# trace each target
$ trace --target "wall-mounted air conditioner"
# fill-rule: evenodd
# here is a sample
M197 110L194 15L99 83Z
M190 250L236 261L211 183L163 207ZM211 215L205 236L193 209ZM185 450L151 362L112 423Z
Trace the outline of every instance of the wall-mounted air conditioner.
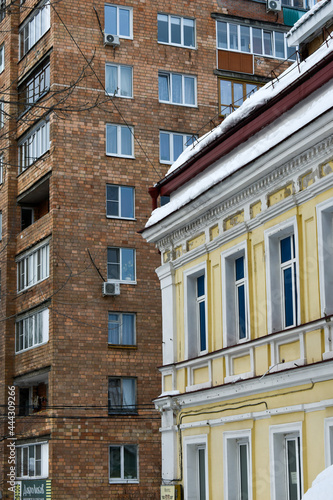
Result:
M282 5L282 0L267 0L267 10L270 11L281 11Z
M104 45L114 46L120 46L120 43L119 36L114 35L110 34L104 33Z
M103 282L102 292L104 296L109 296L120 295L120 284L118 283Z

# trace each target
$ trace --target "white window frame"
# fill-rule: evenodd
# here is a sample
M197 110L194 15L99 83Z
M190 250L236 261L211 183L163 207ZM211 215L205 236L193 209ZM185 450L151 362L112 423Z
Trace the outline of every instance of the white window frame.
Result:
M223 455L224 493L224 498L227 500L241 500L241 493L240 489L241 485L241 479L239 446L246 444L247 448L247 475L248 481L247 485L248 493L248 500L252 500L252 466L251 433L250 428L245 430L233 431L227 431L223 433Z
M132 99L133 97L133 67L129 65L123 65L110 63L106 63L105 66L105 82L107 79L107 68L112 67L116 68L117 72L117 88L112 92L111 92L106 89L106 94L109 95L126 99ZM125 68L129 68L131 71L131 95L126 95L122 94L122 69ZM106 83L105 86L106 88Z
M29 455L29 448L32 447L41 446L41 475L29 475L17 474L18 470L16 473L16 480L33 479L39 479L48 477L48 454L49 456L48 449L48 442L35 442L37 443L32 443L21 445L16 445L16 453L21 453L21 457L25 452L22 450L27 449ZM23 461L21 458L22 467L23 467ZM18 464L18 460L16 460L16 464ZM35 451L35 457L36 455L36 449ZM22 474L22 468L21 472Z
M302 421L293 423L270 426L269 431L270 470L271 486L271 500L280 500L282 499L289 500L288 488L287 465L286 448L285 443L287 439L292 439L299 438L299 459L300 469L299 474L300 480L299 491L300 495L298 500L301 500L303 492L303 457L302 434Z
M296 326L300 323L300 301L299 256L299 249L297 219L296 215L265 231L264 235L265 243L266 271L267 305L267 311L268 333L271 333ZM283 294L281 276L280 251L280 240L293 234L294 236L296 271L296 287L297 301L295 298L295 308L294 313L296 317L293 325L285 327L285 323L283 307Z
M317 217L318 239L319 275L320 292L321 314L322 316L333 313L333 268L332 264L333 254L333 200L331 198L321 203L316 206Z
M208 352L208 302L207 297L208 293L207 286L207 264L204 262L188 270L184 271L183 275L184 291L184 319L185 341L185 360L203 355ZM204 275L205 279L204 281L205 287L205 317L206 349L203 351L200 350L200 336L197 311L198 306L197 289L197 278Z
M221 253L222 287L222 300L223 322L223 345L224 347L242 343L248 341L251 337L249 315L250 308L249 303L248 265L247 242L245 241ZM235 262L240 257L244 257L244 277L243 281L245 296L246 337L242 339L239 338L239 328L237 318L237 284L235 274Z
M19 174L26 170L29 166L33 164L50 149L50 129L49 120L40 122L21 139L18 141L18 152Z
M109 282L114 282L128 284L136 284L136 250L132 248L122 247L108 247L108 249L114 248L115 249L119 250L119 261L120 277L119 279L107 278L108 283ZM123 259L122 254L122 250L133 250L133 264L134 276L134 280L129 280L123 279L122 274L122 261ZM108 261L107 259L107 263L108 265Z
M184 74L165 71L159 71L158 77L163 76L168 76L169 100L163 100L159 98L159 103L164 103L181 106L190 107L197 107L197 77L193 75ZM172 75L182 76L181 93L182 97L180 103L172 101ZM193 79L194 83L194 104L190 104L185 102L185 81L184 83L185 78L189 78Z
M333 465L333 417L329 417L324 419L324 435L325 455L325 466L326 468L332 465Z
M198 455L199 449L205 449L205 500L209 500L209 479L208 456L208 439L206 434L200 434L202 435L190 436L186 436L183 438L184 474L184 499L199 500L199 473Z
M105 3L105 7L107 6L114 7L117 9L117 26L116 33L110 33L114 35L119 36L119 38L129 39L133 39L133 9L134 8L121 5L117 5L113 4ZM119 34L119 11L120 9L127 10L129 13L129 24L130 22L129 29L130 35L128 36ZM105 33L108 33L105 28ZM105 25L105 18L104 20L104 27ZM104 16L105 14L105 9L104 10Z
M161 12L159 12L157 16L157 22L158 20L158 16L166 16L168 19L168 42L165 42L158 40L159 45L160 44L169 45L186 48L191 49L196 49L196 24L195 19L189 17L185 17L166 14ZM194 22L193 31L194 29L194 45L185 45L184 40L184 20L189 20ZM171 41L171 18L175 18L180 20L181 39L181 43L175 43Z
M5 67L5 47L3 43L0 47L0 73L4 71Z
M267 57L275 59L284 60L289 59L288 54L288 48L286 36L287 32L256 26L250 26L243 24L239 24L236 22L230 22L221 19L216 21L216 46L218 50L223 50L233 52L238 52L246 54L251 54L256 55L262 57ZM225 23L227 26L227 47L219 47L218 32L218 23ZM241 49L241 37L240 28L242 27L249 28L250 44L249 51L245 51ZM275 55L276 51L275 47L276 45L275 38L276 40L276 33L282 33L284 36L284 56L282 57ZM261 39L262 53L254 52L253 47L253 29L261 30ZM272 42L272 54L264 54L264 33L270 33ZM229 34L231 25L237 27L237 48L230 47L230 38ZM294 52L294 48L289 50L289 52Z
M197 137L192 134L187 134L175 132L169 132L164 130L160 130L159 136L160 148L160 157L159 159L160 163L165 164L169 164L171 165L179 157L175 158L174 147L174 140L175 136L179 136L182 137L183 143L183 147L182 152L196 140ZM164 134L169 136L169 154L170 160L166 160L161 158L161 134ZM190 139L194 139L192 143L189 143Z
M0 100L0 128L3 128L5 123L4 105L4 101L2 100Z
M24 24L20 27L19 32L19 59L22 59L29 51L44 35L50 28L50 2L51 1L47 0L42 2L37 6L29 17L25 20Z
M35 285L43 281L49 277L50 266L49 245L50 239L48 239L16 258L17 268L17 292L19 293L30 288ZM32 277L27 284L27 278L32 272ZM39 270L40 277L38 280L38 271ZM22 279L24 283L22 287Z
M125 443L127 444L119 444L109 445L109 483L113 483L112 484L116 483L121 484L121 483L128 484L138 484L139 482L139 448L137 444ZM136 448L137 471L137 477L132 479L128 479L124 478L124 452L125 446L132 446ZM120 449L120 454L121 462L120 466L121 470L121 477L119 478L111 478L110 475L111 471L110 470L110 452L111 448L116 448Z
M135 188L131 186L127 186L112 184L107 184L106 189L106 202L108 202L107 193L107 187L110 186L118 188L118 207L119 205L118 215L112 215L108 214L107 205L106 206L106 214L107 218L118 219L131 220L135 220ZM122 192L123 187L124 188L132 189L133 199L133 217L126 217L121 214Z
M284 0L282 0L282 7L289 7L294 8L292 7L298 8L302 8L307 9L305 8L310 8L315 5L315 0L302 0L303 6L301 7L297 5L296 6L294 5L295 1L296 0L290 0L291 4L291 5L284 3Z
M136 314L134 313L127 313L121 312L109 311L108 316L108 341L109 345L124 346L135 346L136 344ZM133 343L128 344L123 342L123 317L126 316L131 316L133 319ZM113 325L111 324L117 325L116 328L119 329L119 339L120 339L119 343L114 343L110 342L109 335L110 325ZM115 315L119 316L118 317L117 321L111 321L109 316L111 315L109 314Z
M49 338L49 308L41 307L18 317L15 326L15 352L18 354L42 345L48 342ZM41 335L41 341L38 340L37 325L42 328L40 333ZM24 347L20 349L20 340L21 336Z
M106 155L108 156L126 158L134 158L134 131L133 127L125 125L120 125L111 123L107 123L109 124L106 124ZM121 131L124 127L124 129L129 129L130 133L131 141L131 153L128 155L120 153L121 149ZM108 128L109 126L116 127L117 129L117 151L116 153L110 152L109 153L107 149L108 145L107 137L108 135Z

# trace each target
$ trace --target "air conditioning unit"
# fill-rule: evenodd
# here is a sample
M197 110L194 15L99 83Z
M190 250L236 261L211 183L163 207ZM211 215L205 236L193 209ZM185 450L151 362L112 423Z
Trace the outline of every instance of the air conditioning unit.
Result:
M119 36L114 35L110 34L104 33L104 45L116 46L120 46L120 43Z
M104 296L109 296L120 295L120 284L118 283L103 282L102 292Z
M282 0L267 0L267 10L270 11L281 11L282 5Z

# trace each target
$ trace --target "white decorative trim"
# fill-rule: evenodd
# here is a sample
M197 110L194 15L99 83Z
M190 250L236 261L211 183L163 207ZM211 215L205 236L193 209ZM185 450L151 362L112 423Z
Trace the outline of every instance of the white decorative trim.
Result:
M248 462L248 500L252 500L252 458L251 435L251 429L244 430L234 431L229 431L223 432L223 462L224 484L224 498L226 499L230 498L229 491L229 475L228 471L232 466L236 471L236 473L234 469L232 476L234 477L236 476L239 480L239 465L237 462L237 457L230 456L228 448L228 441L236 441L241 440L247 443L248 447L248 454L247 458ZM240 484L235 484L232 481L232 489L235 493L240 486ZM239 496L233 496L233 498L239 498Z
M186 392L189 392L195 390L203 389L212 387L212 363L210 359L203 361L198 360L197 363L192 363L188 365L187 372L187 383ZM198 384L194 384L194 371L201 368L208 368L208 381L203 383Z
M329 417L324 420L324 432L325 454L325 467L328 467L333 464L333 417Z

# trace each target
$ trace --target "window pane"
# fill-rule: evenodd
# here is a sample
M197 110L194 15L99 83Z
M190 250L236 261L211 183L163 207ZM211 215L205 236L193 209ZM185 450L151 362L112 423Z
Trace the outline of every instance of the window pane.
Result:
M117 8L113 6L107 5L105 5L105 32L111 34L118 34L117 31Z
M109 405L109 409L121 409L122 405L121 392L121 379L119 378L115 378L113 379L109 379L108 393Z
M243 283L242 285L238 286L237 289L238 311L239 339L243 339L246 338L246 326L245 305L245 287Z
M187 104L191 105L195 105L195 79L191 77L185 77L184 80L185 86L184 99L184 103Z
M129 379L124 378L122 382L123 384L123 397L122 404L125 409L132 410L134 410L136 406L136 380L133 378L127 378Z
M106 65L106 82L105 84L106 88L106 92L109 93L113 95L118 93L118 70L117 66Z
M177 17L172 17L171 15L170 19L171 29L171 43L177 44L181 44L181 19Z
M112 479L121 478L121 465L120 454L121 448L119 447L110 447L110 478Z
M121 80L121 85L120 94L123 96L128 97L132 97L132 68L127 66L121 66L120 71L121 75L120 82Z
M244 278L244 257L241 257L237 259L236 258L235 263L236 277L236 281L237 281Z
M107 257L108 262L107 267L107 278L111 280L115 279L118 280L120 279L120 258L119 249L117 248L108 248Z
M194 34L195 34L194 24L194 20L188 19L183 19L184 35L184 45L188 47L194 47L195 45L195 38Z
M240 471L240 483L241 493L240 500L248 500L248 476L247 455L247 445L242 443L239 447Z
M122 251L122 260L121 279L124 280L133 281L135 280L134 259L134 251L133 249L123 248Z
M184 140L182 135L174 134L173 137L173 161L174 161L179 157L183 150L183 140Z
M257 54L262 54L262 30L257 28L252 28L253 44L253 52Z
M107 125L106 134L106 147L107 153L112 154L117 154L117 126L111 125Z
M232 85L230 81L222 80L220 80L220 95L221 109L221 113L225 115L230 113L231 111L230 105L232 104ZM229 107L226 109L224 108Z
M136 479L137 477L137 447L133 445L125 445L124 448L124 478L127 479Z
M119 315L117 314L113 314L109 313L108 328L108 343L115 344L120 344L120 334Z
M199 500L205 500L206 498L206 489L205 462L205 449L201 448L198 450L199 474Z
M250 52L250 27L240 26L241 47L241 48L241 51L246 52Z
M234 103L235 107L240 107L243 102L243 84L238 83L234 83Z
M132 135L131 131L129 127L121 127L121 153L122 155L131 156L132 154Z
M287 442L287 449L288 471L288 482L289 496L288 500L299 500L298 491L297 454L296 439L291 440L290 438Z
M172 102L175 103L182 103L182 75L173 74L171 75L172 79Z
M283 274L284 299L285 323L285 327L294 325L293 302L293 291L292 272L292 268L288 267L287 269L284 269Z
M159 100L162 101L169 101L169 81L170 83L169 76L167 75L159 75Z
M267 55L272 55L272 33L270 32L264 31L263 35L264 39L264 54Z
M230 24L229 27L229 33L230 45L230 49L234 50L238 50L238 27L235 25Z
M123 314L122 319L123 323L122 324L122 344L125 345L134 345L135 343L134 328L134 314Z
M118 186L114 186L108 185L107 188L107 215L110 216L119 216L119 188Z
M130 10L126 9L119 8L119 35L121 36L125 36L129 37L130 35Z
M121 187L121 217L125 217L132 218L134 217L134 189L131 187Z
M158 41L161 42L168 43L168 15L158 14Z
M284 35L283 33L275 32L275 55L276 57L285 58L284 49Z
M160 132L160 160L163 161L170 161L170 134Z
M221 22L217 22L217 42L218 48L225 49L229 48L228 47L227 42L227 23Z
M288 237L283 239L280 241L281 255L281 263L287 262L292 259L291 248L291 238L289 235Z
M204 295L205 293L205 279L203 274L202 276L198 277L197 280L197 297L200 297Z
M199 321L200 341L200 350L201 352L206 350L206 337L205 310L205 301L203 301L199 303Z
M255 92L256 92L257 88L257 86L252 84L246 84L246 98L247 98Z

